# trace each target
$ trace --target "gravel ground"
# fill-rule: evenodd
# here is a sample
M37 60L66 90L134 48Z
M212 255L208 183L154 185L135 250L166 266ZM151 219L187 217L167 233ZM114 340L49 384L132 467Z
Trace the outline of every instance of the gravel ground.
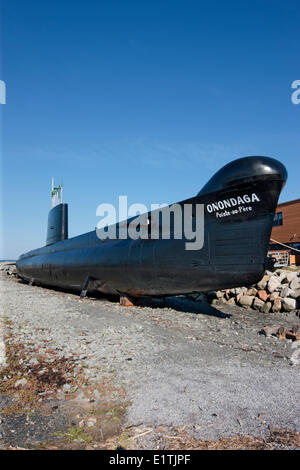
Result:
M263 314L233 306L223 305L216 307L179 297L162 300L149 300L142 306L128 308L102 298L87 298L82 302L77 295L28 285L4 272L1 276L1 316L5 323L9 321L13 337L30 349L34 345L34 351L47 347L55 350L59 358L72 358L76 354L81 370L90 383L96 386L105 377L110 377L117 386L112 398L118 399L118 390L126 390L129 402L124 419L123 429L141 429L141 437L135 440L135 448L157 448L157 436L151 431L162 426L170 433L182 425L192 439L213 439L240 435L267 436L273 428L300 431L299 386L300 343L264 336L260 330L267 325L280 325L288 327L299 323L299 317L293 312L286 314ZM23 445L28 441L14 439L12 445ZM5 432L0 430L0 439Z

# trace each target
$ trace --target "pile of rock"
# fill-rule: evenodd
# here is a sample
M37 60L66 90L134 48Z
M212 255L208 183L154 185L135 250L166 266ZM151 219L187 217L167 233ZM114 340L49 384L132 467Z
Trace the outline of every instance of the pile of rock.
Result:
M273 313L286 312L290 312L300 308L300 273L296 271L292 271L277 269L274 273L267 271L261 281L252 286L229 289L205 293L191 294L191 297L195 300L208 302L214 305L222 303L233 305L237 305L246 308L251 308L264 313L275 312Z
M16 264L11 262L7 263L7 262L5 263L1 263L0 266L0 271L5 272L6 272L7 275L11 275L15 276L17 275Z

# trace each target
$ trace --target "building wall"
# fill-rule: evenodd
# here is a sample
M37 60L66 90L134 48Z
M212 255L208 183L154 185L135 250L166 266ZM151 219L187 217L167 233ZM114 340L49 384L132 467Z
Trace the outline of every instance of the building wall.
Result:
M276 213L282 212L283 216L283 225L278 226L274 226L272 230L271 238L278 241L282 243L300 243L300 199L280 204L277 206ZM275 243L271 241L270 244ZM294 233L296 235L294 238Z

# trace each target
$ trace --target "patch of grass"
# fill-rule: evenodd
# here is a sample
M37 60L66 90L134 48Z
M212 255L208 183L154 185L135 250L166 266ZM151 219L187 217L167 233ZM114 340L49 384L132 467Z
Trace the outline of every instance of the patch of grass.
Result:
M62 437L68 441L81 440L85 442L85 443L89 443L93 440L92 436L83 431L82 429L74 427L70 427L65 433L61 432L57 432L55 436Z
M120 435L118 446L122 447L126 449L128 446L129 448L132 443L132 439L131 437L128 433L124 433Z

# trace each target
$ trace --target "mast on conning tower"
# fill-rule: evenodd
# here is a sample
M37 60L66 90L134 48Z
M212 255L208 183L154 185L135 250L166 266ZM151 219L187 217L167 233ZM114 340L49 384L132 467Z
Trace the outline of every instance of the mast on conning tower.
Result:
M62 203L63 199L63 186L62 184L56 187L54 185L54 178L52 178L52 193L51 191L52 199L52 208Z

